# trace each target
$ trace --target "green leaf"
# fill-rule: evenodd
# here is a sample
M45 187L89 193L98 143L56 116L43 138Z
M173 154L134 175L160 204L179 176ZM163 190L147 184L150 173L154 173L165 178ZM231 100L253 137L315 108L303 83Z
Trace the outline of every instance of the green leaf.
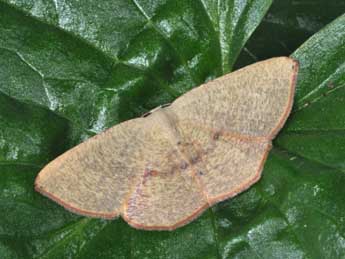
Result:
M345 209L343 185L345 180L342 158L344 138L341 131L344 127L343 108L344 63L345 15L339 18L308 41L292 55L302 63L294 112L287 125L274 143L274 148L265 167L263 179L251 189L235 198L213 207L191 224L172 232L152 232L135 230L120 219L111 221L91 219L71 214L33 190L33 181L42 165L82 140L121 121L137 116L158 105L168 102L197 85L231 70L241 49L270 6L271 1L223 1L218 6L212 1L82 1L2 1L0 6L0 258L240 258L340 258L344 253L345 234L343 225Z
M242 67L249 64L272 57L279 56L288 56L305 41L311 36L337 17L344 13L345 7L345 2L342 0L311 0L313 1L299 0L290 1L282 0L275 0L264 18L244 47L236 63L236 68Z
M3 83L0 89L6 94L21 101L30 102L46 107L72 122L72 132L74 143L121 121L138 116L160 104L169 102L193 87L230 70L241 48L260 21L270 5L271 0L242 1L223 1L218 7L211 1L180 2L172 1L152 1L148 5L147 1L123 0L117 1L103 1L101 5L91 1L84 1L82 5L77 1L43 3L35 1L10 1L10 5L0 2L2 12L0 33L7 36L1 38L1 60L0 67L6 67L0 77ZM19 8L33 16L33 18L15 10Z

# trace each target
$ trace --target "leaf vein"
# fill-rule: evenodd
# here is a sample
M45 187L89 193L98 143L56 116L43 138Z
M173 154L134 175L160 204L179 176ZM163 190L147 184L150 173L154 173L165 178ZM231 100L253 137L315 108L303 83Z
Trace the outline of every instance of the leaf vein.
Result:
M193 81L196 86L201 81L196 79L194 74L188 65L186 61L180 53L179 53L174 45L168 37L152 22L151 18L147 15L145 11L142 7L137 1L138 0L131 0L131 1L141 14L147 19L148 25L150 25L158 34L162 36L162 37L167 43L174 52L182 65L186 70L190 76Z

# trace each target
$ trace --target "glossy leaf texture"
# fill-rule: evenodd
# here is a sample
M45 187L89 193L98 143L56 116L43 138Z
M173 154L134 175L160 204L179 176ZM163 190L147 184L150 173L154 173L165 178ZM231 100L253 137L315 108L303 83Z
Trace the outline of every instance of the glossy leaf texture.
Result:
M341 94L344 81L343 65L345 60L344 45L345 38L344 17L339 18L308 41L292 55L301 62L301 74L299 78L295 109L287 125L277 139L273 150L265 167L263 179L251 189L232 200L221 203L204 213L202 217L187 226L172 232L152 232L135 230L121 220L106 221L81 217L71 214L33 190L34 178L43 165L64 151L92 135L124 120L138 116L155 106L169 102L193 87L231 70L242 48L270 6L271 1L229 1L189 1L57 1L1 0L0 5L0 252L0 258L261 258L336 258L344 254L344 232L345 194L342 187L344 183L342 138L344 101Z
M262 21L244 47L236 63L235 68L239 68L257 61L277 56L289 56L305 41L310 37L337 17L343 14L345 10L345 2L342 0L311 0L313 1L299 0L290 1L282 0L275 0Z

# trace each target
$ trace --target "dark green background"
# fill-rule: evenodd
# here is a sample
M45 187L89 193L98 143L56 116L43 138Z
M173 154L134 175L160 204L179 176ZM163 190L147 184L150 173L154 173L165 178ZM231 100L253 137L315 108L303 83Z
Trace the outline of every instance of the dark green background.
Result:
M96 1L0 0L0 258L344 258L345 252L345 18L345 2L338 0L275 0L226 0L220 1L202 0L188 1L156 0L114 0ZM247 191L206 211L199 219L184 227L172 232L151 232L134 230L121 219L110 221L91 219L71 214L33 190L33 181L42 166L79 142L117 123L140 115L158 105L169 102L193 87L234 69L272 56L290 55L299 60L301 67L298 79L294 109L286 125L275 141L260 181Z

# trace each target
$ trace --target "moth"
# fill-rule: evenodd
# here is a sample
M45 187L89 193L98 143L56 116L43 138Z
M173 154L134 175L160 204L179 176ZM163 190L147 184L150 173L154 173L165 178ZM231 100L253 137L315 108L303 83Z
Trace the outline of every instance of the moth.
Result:
M299 62L287 57L279 57L256 63L228 74L195 88L176 99L170 106L156 108L146 116L123 122L89 139L64 153L44 167L35 179L35 189L69 210L78 214L93 217L111 219L122 216L132 227L149 230L173 230L190 222L210 206L232 197L248 188L259 180L272 141L284 124L292 107Z

